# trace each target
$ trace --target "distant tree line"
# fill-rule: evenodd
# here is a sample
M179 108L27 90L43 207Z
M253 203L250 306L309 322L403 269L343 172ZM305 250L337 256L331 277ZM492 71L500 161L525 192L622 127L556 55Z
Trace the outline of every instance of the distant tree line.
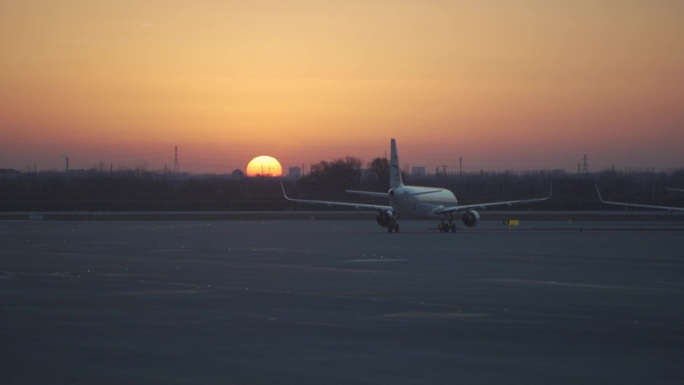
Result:
M293 208L293 204L283 199L279 178L235 178L219 175L184 175L140 170L134 171L108 171L104 169L81 173L48 172L0 173L0 211L133 211L284 210ZM545 202L527 206L512 206L512 210L622 210L620 207L600 204L593 184L598 184L605 199L675 206L684 206L684 193L673 191L667 188L684 188L684 168L671 172L630 172L610 171L582 174L567 173L563 171L499 172L482 172L447 175L438 173L421 177L403 176L404 183L448 188L454 192L462 204L546 196L552 188L552 198ZM385 158L377 158L367 163L353 156L329 161L323 161L311 166L311 172L299 179L284 182L289 195L300 198L376 202L371 198L351 196L344 189L378 191L389 191L389 161ZM321 209L314 206L296 206L303 209Z

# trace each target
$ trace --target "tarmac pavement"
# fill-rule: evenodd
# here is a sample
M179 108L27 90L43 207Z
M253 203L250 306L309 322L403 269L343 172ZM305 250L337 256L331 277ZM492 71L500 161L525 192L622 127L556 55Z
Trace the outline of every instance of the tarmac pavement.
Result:
M497 221L453 234L438 233L434 222L402 222L401 234L389 234L371 220L93 221L0 221L0 383L5 384L472 384L684 384L684 233L680 225L669 223L581 223L530 221L511 231Z

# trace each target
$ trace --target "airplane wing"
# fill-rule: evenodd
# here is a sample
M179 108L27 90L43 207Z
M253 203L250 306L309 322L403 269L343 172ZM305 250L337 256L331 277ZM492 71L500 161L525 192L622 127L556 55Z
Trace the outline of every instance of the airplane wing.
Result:
M445 207L440 209L435 212L437 214L445 214L451 212L456 212L465 211L470 209L481 208L485 208L495 206L510 206L514 204L521 204L544 201L549 199L550 196L546 197L520 200L503 201L497 202L490 202L474 204Z
M643 208L656 209L672 211L684 211L684 207L661 206L657 205L638 204L621 202L607 201L603 199L600 193L598 186L595 183L595 185L600 201L605 204L617 205L629 207L636 207Z
M317 204L331 206L349 207L351 208L371 210L392 210L392 207L388 205L378 205L358 203L348 202L326 201L313 200L301 199L294 199L287 196L283 183L281 181L281 187L285 198L289 201L300 203L309 204Z

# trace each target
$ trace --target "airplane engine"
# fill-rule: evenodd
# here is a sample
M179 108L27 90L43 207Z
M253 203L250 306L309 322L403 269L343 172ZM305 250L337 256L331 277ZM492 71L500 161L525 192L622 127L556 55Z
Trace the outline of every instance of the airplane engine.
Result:
M383 210L378 212L376 219L378 224L381 226L386 228L392 223L394 215L392 211L387 210Z
M474 210L470 210L463 215L462 220L465 226L472 228L478 225L480 220L480 218L479 213Z

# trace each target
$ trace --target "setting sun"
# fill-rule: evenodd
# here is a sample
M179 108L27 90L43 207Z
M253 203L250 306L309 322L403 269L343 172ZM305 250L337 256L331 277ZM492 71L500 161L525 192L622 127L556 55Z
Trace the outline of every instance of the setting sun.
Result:
M258 156L251 160L247 166L246 172L247 176L252 177L258 176L267 177L280 177L282 174L282 167L279 161L273 157L267 156Z

